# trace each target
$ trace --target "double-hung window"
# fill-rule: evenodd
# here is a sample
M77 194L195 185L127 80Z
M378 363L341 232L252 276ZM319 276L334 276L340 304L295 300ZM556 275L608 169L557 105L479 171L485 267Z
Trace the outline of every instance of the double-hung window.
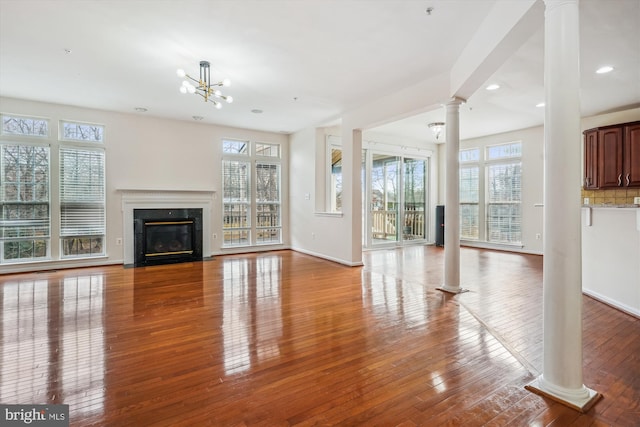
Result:
M460 238L465 239L475 240L479 239L479 164L480 148L473 148L471 149L461 150L459 156L460 165L459 172L459 184L460 190L459 194L460 204Z
M105 241L106 225L105 214L106 208L105 191L105 153L102 145L104 141L104 125L66 121L60 121L60 140L74 143L60 147L59 185L60 205L60 230L61 258L70 258L98 256L105 254Z
M105 221L105 198L104 151L70 147L61 147L60 152L60 223L61 257L80 257L104 255Z
M49 122L45 119L2 114L2 125L1 132L3 139L0 143L0 263L25 262L50 258L50 226L51 210L50 187L50 146L41 140L49 137Z
M487 206L487 241L497 243L520 244L522 236L521 202L522 198L521 171L522 164L521 159L521 142L515 142L491 146L486 148L487 188L486 200Z
M281 152L278 144L226 139L222 141L223 153L223 247L248 246L266 244L280 244L282 239L281 184Z

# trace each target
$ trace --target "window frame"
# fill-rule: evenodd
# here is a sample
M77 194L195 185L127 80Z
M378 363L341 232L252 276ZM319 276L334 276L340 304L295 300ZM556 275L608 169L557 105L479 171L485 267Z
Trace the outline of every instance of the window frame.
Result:
M104 149L99 147L76 144L74 145L61 145L58 150L59 156L59 164L58 168L59 178L58 185L59 207L59 247L60 259L76 259L106 256L106 212L107 208L106 203L106 153ZM90 153L99 153L101 158L101 199L99 202L95 201L80 201L66 202L63 195L64 179L63 175L64 171L64 153L72 151ZM92 205L92 211L97 206L102 212L102 223L93 223L93 228L101 228L101 233L97 233L93 232L89 233L65 234L65 208L72 204L89 206L87 205ZM65 244L70 241L77 246L89 243L89 251L80 253L70 254L65 253ZM99 245L100 251L94 252L92 248ZM77 228L81 224L76 224Z
M327 135L326 140L326 150L325 154L326 158L326 180L325 187L327 190L325 204L326 208L325 211L332 213L342 213L342 188L343 176L342 172L343 164L343 150L340 137L331 135ZM340 172L334 174L333 153L334 149L335 150L340 152Z
M475 175L476 185L475 192L476 202L466 201L462 201L462 192L460 187L459 207L460 235L461 240L469 240L476 241L480 240L480 217L481 181L480 182L481 171L480 160L481 150L478 146L473 148L461 149L459 152L459 186L462 187L463 178L462 173L463 169L471 170L475 169ZM475 223L476 235L464 234L466 228L474 228L473 225L466 227L463 225L467 223ZM471 218L463 216L466 208L475 206L475 216ZM466 153L472 154L466 157Z
M13 238L6 239L5 236L0 236L0 265L7 264L25 263L46 261L51 259L52 231L52 207L51 184L52 151L49 144L38 143L34 143L26 141L19 142L4 139L0 141L0 174L4 174L5 169L4 152L4 146L27 147L32 147L46 150L46 190L47 200L38 202L37 200L23 201L25 200L5 200L5 190L4 183L0 188L0 207L4 210L4 205L17 205L22 206L35 205L46 205L47 217L42 219L44 228L45 234L40 236L35 235L29 236L17 236ZM32 252L36 250L36 245L40 242L44 241L45 247L44 254L41 256L6 258L7 243L16 243L20 246L22 242L26 242L31 241ZM30 218L35 230L38 226L36 219ZM16 183L24 183L21 175ZM31 173L36 174L35 170L31 170ZM26 137L30 137L33 135L22 135ZM37 190L34 186L33 193ZM34 181L33 186L37 185ZM16 191L20 192L19 187ZM17 219L19 222L24 220ZM19 253L22 251L18 249Z
M513 245L515 246L522 245L522 145L522 141L511 141L505 143L489 145L485 147L485 204L485 241L492 244ZM519 181L518 200L491 201L490 187L492 183L490 176L492 168L498 166L511 166L518 167L519 172L517 176ZM508 231L508 238L502 238L496 239L492 238L492 233L491 229L492 225L495 221L492 216L493 207L498 206L509 206L512 208L516 205L518 210L517 217L519 225L519 231ZM490 150L497 147L510 147L507 154L503 156L498 156L490 158ZM519 238L513 238L512 233L517 233ZM514 147L517 147L517 154L514 154ZM510 179L514 179L512 175Z
M221 142L222 152L222 217L221 232L223 237L221 247L225 249L244 247L252 247L282 244L283 240L282 184L282 144L278 143L231 138L222 138ZM225 191L225 168L226 162L237 162L247 165L247 187L245 191L247 195L247 200L242 202L232 202L226 200ZM266 201L258 200L258 184L259 174L258 169L261 165L277 165L277 201ZM241 227L225 227L228 215L227 207L233 204L243 206L246 213L246 223ZM259 218L263 213L259 207L268 205L277 206L277 225L260 225ZM238 142L246 144L246 150L239 152L225 152L225 143ZM277 147L276 155L264 155L260 154L259 146L268 147ZM227 237L231 232L240 232L241 234L236 243ZM264 240L265 233L275 238Z

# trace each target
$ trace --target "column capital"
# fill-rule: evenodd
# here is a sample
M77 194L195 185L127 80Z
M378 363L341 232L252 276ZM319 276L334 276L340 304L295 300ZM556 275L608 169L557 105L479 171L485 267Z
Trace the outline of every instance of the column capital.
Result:
M458 106L463 104L466 103L466 99L459 97L453 96L455 97L450 98L445 104L447 106L454 105L458 105Z

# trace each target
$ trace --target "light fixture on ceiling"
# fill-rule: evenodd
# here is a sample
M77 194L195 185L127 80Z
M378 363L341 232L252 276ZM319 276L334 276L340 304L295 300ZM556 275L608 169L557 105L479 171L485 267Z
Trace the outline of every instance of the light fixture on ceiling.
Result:
M220 109L222 106L221 99L229 103L233 102L233 97L223 95L217 87L226 87L230 86L230 81L226 79L216 83L211 83L210 70L210 63L207 61L200 61L200 78L196 79L190 76L182 69L177 70L178 77L190 79L183 81L179 91L184 94L189 93L194 93L203 97L206 103L208 101L213 103L216 108ZM194 81L196 85L192 84L189 80Z
M606 65L608 66L603 66L596 70L596 73L601 74L605 74L610 72L613 71L614 68L611 66Z
M491 91L496 90L500 88L500 85L494 83L487 86L486 89L487 90Z
M445 124L444 122L432 122L434 123L429 123L428 126L433 132L437 140L438 140L444 128Z

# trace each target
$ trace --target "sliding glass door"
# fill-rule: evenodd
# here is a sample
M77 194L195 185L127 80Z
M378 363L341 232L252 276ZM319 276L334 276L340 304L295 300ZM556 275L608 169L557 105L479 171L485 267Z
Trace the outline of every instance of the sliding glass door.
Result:
M424 241L427 237L428 224L427 209L427 159L414 158L374 152L367 152L363 166L363 182L369 185L363 185L363 194L367 194L366 201L363 205L368 207L364 221L366 234L363 239L365 247L386 246L392 246L412 242Z

